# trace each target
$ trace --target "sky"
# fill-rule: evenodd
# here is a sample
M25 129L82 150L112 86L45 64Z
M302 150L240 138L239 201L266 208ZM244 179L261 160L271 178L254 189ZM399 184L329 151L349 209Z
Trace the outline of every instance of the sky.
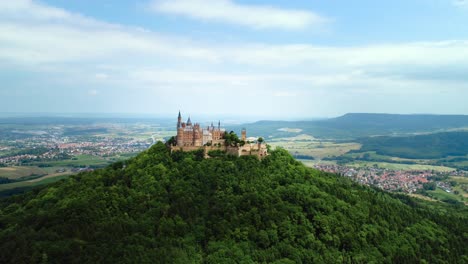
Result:
M0 113L124 113L163 116L176 115L180 109L184 115L201 116L233 116L268 119L298 119L338 116L347 113L363 112L412 114L419 113L446 114L468 114L468 0L360 0L348 1L326 0L102 0L18 0L12 1L0 0Z

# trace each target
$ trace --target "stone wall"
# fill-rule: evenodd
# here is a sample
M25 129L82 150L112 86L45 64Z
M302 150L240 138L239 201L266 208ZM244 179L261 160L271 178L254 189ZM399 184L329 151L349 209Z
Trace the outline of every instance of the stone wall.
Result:
M235 147L220 145L222 146L214 146L216 145L210 146L171 146L171 151L185 151L187 152L192 151L196 151L202 149L204 150L205 156L207 158L209 158L208 154L210 151L217 150L225 151L228 154L240 157L241 156L250 156L248 155L256 156L262 158L268 155L267 148L265 144L248 144L241 147Z

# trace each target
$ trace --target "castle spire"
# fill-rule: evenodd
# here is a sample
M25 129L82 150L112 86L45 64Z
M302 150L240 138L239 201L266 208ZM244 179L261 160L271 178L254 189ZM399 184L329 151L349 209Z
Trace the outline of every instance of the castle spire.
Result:
M179 109L178 119L177 126L177 128L180 128L181 126L182 119L181 114Z
M187 124L188 126L192 125L190 115L187 121Z
M220 129L220 121L219 119L218 125L218 129Z

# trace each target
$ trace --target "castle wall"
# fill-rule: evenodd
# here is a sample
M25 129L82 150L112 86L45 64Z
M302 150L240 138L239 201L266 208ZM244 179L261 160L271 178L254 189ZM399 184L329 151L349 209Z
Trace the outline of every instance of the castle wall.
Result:
M176 146L171 146L171 151L185 151L187 152L192 151L196 151L202 149L204 150L204 157L209 158L208 153L213 150L219 150L224 151L230 155L233 155L238 157L243 156L256 156L260 159L268 155L266 145L264 144L249 144L242 147L237 147L225 146L224 144L220 146L214 146L216 145L210 146L182 146L184 147Z

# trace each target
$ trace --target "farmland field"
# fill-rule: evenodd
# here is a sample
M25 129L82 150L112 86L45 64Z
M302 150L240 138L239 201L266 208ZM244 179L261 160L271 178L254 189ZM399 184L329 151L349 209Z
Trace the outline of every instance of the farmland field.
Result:
M6 178L14 180L25 177L36 175L36 176L49 174L46 170L35 166L12 166L14 167L10 167L0 168L0 177Z
M337 143L333 142L311 141L305 141L293 140L286 138L284 138L278 141L271 142L267 143L274 147L282 147L289 151L292 155L300 155L309 156L319 160L328 157L339 156L344 154L352 150L357 150L362 146L357 143Z
M380 168L388 169L393 170L433 170L439 172L448 172L456 170L454 169L449 167L418 164L407 164L391 163L383 162L361 161L355 161L357 162L348 163L347 166L359 168L376 166Z
M459 195L455 195L454 193L450 192L450 193L443 190L443 189L438 188L435 190L431 191L427 191L429 195L429 197L442 201L453 200L460 202L465 202L467 201L463 196Z

